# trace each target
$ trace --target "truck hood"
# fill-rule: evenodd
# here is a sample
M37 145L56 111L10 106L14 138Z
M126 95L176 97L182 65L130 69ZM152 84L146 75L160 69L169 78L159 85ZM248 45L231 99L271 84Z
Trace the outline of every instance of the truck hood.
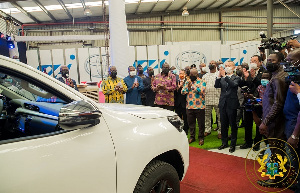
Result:
M111 112L109 113L121 114L125 114L130 115L143 119L153 119L162 118L164 117L176 115L175 112L167 110L157 107L151 107L140 105L125 104L107 103L102 103L98 104L100 111L104 111L103 110Z

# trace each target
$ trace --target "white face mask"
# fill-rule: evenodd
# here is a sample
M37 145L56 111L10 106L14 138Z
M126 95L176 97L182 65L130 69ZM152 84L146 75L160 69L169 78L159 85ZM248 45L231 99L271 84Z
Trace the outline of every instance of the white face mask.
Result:
M134 71L130 71L129 74L131 76L135 76L136 74L136 72Z
M225 69L225 73L228 74L232 74L233 72L232 68L230 67L226 67Z
M203 72L207 72L207 68L205 67L201 67L201 71Z
M249 69L253 69L256 70L257 68L257 64L255 63L250 63L249 68Z

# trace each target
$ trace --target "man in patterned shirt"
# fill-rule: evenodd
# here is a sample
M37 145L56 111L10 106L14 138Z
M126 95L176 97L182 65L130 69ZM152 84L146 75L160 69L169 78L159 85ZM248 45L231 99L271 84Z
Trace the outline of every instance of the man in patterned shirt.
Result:
M117 70L115 66L111 66L109 69L109 77L105 80L102 83L102 91L105 96L105 102L108 103L124 103L124 93L127 92L127 87L123 80L123 79L117 77Z
M221 139L221 130L220 115L218 105L221 91L220 88L216 88L214 87L215 83L215 79L216 80L218 76L218 72L216 72L216 62L212 60L209 64L209 68L210 72L204 75L202 78L206 83L205 98L205 105L206 103L205 112L205 131L204 136L208 136L211 132L211 125L212 127L211 120L211 115L214 107L217 117L219 117L218 122L218 138Z
M190 72L190 80L186 81L182 89L181 93L188 96L186 98L187 102L186 105L187 113L187 117L188 123L190 130L190 136L189 143L191 143L195 141L195 134L196 120L197 118L199 128L199 132L198 136L199 140L199 144L200 146L204 144L204 140L205 118L205 94L206 82L198 77L198 73L197 69L191 69Z
M162 70L161 74L156 75L152 83L152 88L154 92L156 92L155 100L154 104L159 107L169 110L173 111L174 109L174 91L176 88L176 78L174 74L170 73L170 67L168 63L164 63L162 66Z

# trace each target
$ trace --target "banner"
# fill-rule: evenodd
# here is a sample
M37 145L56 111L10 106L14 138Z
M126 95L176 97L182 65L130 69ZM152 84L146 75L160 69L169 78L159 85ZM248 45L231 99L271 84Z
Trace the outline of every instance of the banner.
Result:
M40 69L39 66L38 51L36 50L28 50L27 52L26 50L27 64L29 65L36 69Z
M65 56L66 64L69 69L70 73L70 78L75 80L78 84L79 83L78 78L77 63L76 49L74 48L70 49L65 49Z
M52 49L52 57L53 65L54 77L57 78L60 76L61 76L60 73L60 69L61 65L64 65L64 57L63 52L64 54L63 50L64 51L63 49Z
M53 76L53 71L51 50L40 50L40 57L41 71L48 74L49 75Z

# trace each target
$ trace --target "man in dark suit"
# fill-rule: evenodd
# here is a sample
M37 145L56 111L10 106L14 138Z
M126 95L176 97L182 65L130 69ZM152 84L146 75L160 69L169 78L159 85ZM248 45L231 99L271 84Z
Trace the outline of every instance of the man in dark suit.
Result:
M60 69L61 75L62 76L58 78L58 80L68 85L78 91L77 85L75 80L74 80L70 78L69 77L69 70L67 66L63 65L62 65Z
M239 104L237 93L238 87L241 78L233 74L235 68L235 64L231 61L227 61L225 65L225 70L222 66L219 71L219 75L215 83L215 88L221 88L221 93L220 97L219 104L221 123L221 133L222 145L218 149L220 150L228 147L228 132L229 124L231 127L231 143L229 151L231 153L235 152L235 148L237 139L237 128L236 121L237 111Z
M186 107L186 95L181 94L181 91L186 81L185 72L182 68L182 70L180 70L179 75L176 81L177 83L177 87L175 91L174 90L175 106L175 111L181 119L182 117L184 121L184 128L183 128L187 135L188 133L188 129L189 129L187 120Z

